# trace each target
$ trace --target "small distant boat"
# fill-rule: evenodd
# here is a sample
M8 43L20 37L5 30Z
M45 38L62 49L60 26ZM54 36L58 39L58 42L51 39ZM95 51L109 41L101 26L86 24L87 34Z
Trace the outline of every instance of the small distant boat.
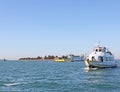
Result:
M86 58L85 63L87 67L92 68L112 68L117 67L117 64L112 53L105 47L101 46L97 45L99 46L97 46L94 48L92 53Z
M80 55L75 55L72 54L68 55L68 60L72 62L79 61L84 61L84 58L79 56Z
M65 59L56 59L53 61L58 62L65 62Z

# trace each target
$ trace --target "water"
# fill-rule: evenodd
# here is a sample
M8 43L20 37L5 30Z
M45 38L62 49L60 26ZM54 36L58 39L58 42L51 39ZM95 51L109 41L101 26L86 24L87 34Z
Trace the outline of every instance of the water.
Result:
M0 61L0 92L120 92L120 62L118 62L118 66L117 68L101 69L95 69L89 70L85 68L84 62L61 62L59 63L50 61L44 62L37 62L33 61L29 62L15 61Z

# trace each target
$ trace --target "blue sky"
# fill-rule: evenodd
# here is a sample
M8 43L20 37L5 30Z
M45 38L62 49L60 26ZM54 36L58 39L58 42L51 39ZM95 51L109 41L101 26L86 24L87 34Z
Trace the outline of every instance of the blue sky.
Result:
M72 53L75 54L84 54L84 53L88 54L92 51L92 47L101 40L101 44L105 45L106 46L115 54L116 58L120 57L120 48L119 50L120 44L120 35L120 0L0 0L0 58L15 59L17 59L21 57L32 57L48 55L64 55Z

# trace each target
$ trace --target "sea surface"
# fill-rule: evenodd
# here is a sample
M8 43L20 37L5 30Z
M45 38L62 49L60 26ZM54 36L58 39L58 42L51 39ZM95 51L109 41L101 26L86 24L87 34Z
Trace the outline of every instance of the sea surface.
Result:
M117 68L101 69L90 69L90 70L86 68L84 62L62 62L44 61L0 61L0 92L120 92L120 61L118 61L118 66Z

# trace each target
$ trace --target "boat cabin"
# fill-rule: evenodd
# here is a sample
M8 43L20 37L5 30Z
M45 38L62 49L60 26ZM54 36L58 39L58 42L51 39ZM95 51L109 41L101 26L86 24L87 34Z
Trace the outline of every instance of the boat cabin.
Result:
M105 47L101 47L97 46L99 47L95 47L93 51L96 52L105 52L106 50L106 48Z
M110 61L114 60L114 57L111 52L107 49L105 48L107 47L102 47L98 46L94 48L92 53L90 54L89 59L91 61L98 61L102 62L106 61Z

